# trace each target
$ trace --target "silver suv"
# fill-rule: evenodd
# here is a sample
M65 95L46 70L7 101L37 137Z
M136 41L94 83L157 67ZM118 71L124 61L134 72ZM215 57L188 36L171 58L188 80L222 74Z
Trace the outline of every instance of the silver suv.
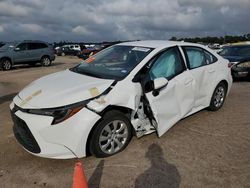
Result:
M38 62L39 62L44 66L50 66L52 61L56 60L55 59L54 51L51 45L41 41L24 41L20 42L15 42L7 43L3 46L0 49L0 68L4 70L10 70L14 65L21 64L25 64L34 65Z

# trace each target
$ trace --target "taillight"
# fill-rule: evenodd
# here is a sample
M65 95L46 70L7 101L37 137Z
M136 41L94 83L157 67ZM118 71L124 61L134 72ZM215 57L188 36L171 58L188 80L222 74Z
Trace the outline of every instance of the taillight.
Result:
M234 64L235 63L229 62L228 64L228 68L231 68Z

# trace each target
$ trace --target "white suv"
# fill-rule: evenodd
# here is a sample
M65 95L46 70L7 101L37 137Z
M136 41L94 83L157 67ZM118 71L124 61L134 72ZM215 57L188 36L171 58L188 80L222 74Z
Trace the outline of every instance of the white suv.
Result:
M181 119L205 108L215 111L221 108L231 87L232 80L227 61L206 47L192 43L161 41L139 41L118 44L110 47L96 54L74 68L43 77L35 81L23 89L14 99L10 106L14 125L14 132L15 136L25 149L38 156L52 158L63 158L84 157L89 152L97 157L105 157L121 152L128 144L134 132L137 137L149 134L155 131L159 137L162 135Z

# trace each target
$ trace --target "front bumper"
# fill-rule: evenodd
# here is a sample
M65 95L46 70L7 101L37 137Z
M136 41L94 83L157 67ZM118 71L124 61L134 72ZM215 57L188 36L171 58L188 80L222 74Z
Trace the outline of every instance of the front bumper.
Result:
M74 158L80 158L86 156L86 147L88 136L92 128L95 124L101 117L97 114L91 111L86 108L84 108L76 114L70 118L60 123L55 125L51 125L53 117L48 116L36 115L24 112L16 105L13 102L10 106L11 110L11 114L14 124L13 128L14 134L17 140L28 152L41 157L61 159Z

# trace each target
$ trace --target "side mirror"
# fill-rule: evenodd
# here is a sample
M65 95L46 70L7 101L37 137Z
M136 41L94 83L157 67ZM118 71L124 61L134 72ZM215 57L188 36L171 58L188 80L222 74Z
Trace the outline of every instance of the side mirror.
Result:
M159 77L161 78L157 78L153 81L154 83L154 90L159 90L167 86L168 82L168 80L164 77Z
M13 50L17 51L20 51L20 48L18 47Z

